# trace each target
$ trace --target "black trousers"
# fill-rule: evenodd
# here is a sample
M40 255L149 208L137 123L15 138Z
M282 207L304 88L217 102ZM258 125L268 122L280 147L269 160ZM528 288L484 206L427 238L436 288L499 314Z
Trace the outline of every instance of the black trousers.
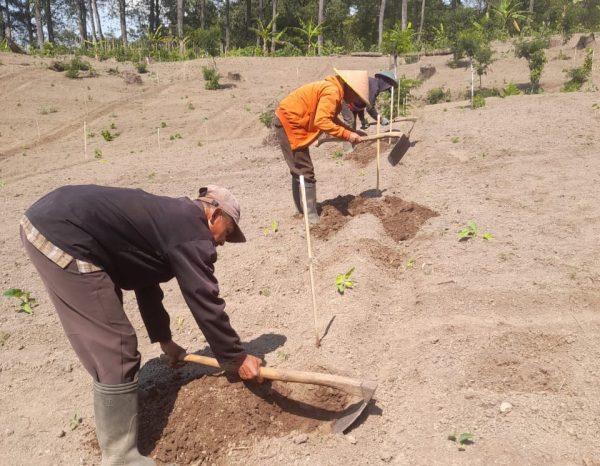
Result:
M141 357L137 349L137 338L134 330L123 309L122 292L104 271L80 273L74 260L64 269L50 260L30 243L21 228L21 238L27 254L40 275L58 315L66 335L83 366L97 382L114 385L133 381L139 369Z

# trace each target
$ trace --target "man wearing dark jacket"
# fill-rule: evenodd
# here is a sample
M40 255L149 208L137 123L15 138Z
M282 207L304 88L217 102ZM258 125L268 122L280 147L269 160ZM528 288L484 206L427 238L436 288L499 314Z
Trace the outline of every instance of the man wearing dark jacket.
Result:
M27 210L21 222L21 237L27 253L41 276L68 338L79 359L94 379L94 406L97 434L102 454L102 464L153 465L154 461L140 455L137 449L137 377L141 357L137 349L136 335L123 309L122 290L134 290L142 318L152 342L158 342L174 365L186 351L172 340L168 315L162 303L163 293L159 284L175 278L186 302L221 366L228 370L237 371L243 380L259 380L261 360L245 352L235 331L230 324L214 273L216 247L226 242L244 242L245 238L239 227L240 209L238 201L227 189L212 185L201 189L197 200L152 195L141 190L84 185L62 187L41 198Z

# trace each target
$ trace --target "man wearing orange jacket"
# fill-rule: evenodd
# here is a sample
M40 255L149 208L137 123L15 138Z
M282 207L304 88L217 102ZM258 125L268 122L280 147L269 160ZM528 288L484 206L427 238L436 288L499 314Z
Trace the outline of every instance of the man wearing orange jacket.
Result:
M315 224L319 222L319 215L317 211L316 184L314 169L309 150L309 145L316 140L322 132L354 144L361 142L362 132L355 132L337 117L341 109L342 101L349 102L362 101L368 106L369 98L368 75L367 71L334 69L336 75L328 76L320 81L309 83L295 90L282 100L275 112L274 125L283 154L292 176L292 193L294 202L298 212L302 212L299 177L303 174L306 183L307 211L310 223Z

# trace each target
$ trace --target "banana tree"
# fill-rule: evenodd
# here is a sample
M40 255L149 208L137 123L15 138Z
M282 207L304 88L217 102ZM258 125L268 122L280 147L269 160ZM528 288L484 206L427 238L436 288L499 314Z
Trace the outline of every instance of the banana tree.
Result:
M267 55L268 49L268 43L282 44L286 42L281 39L287 28L285 28L280 31L273 31L273 27L278 16L277 14L271 21L265 25L261 18L256 19L257 24L257 28L251 28L249 29L258 35L262 39L263 45L263 53Z
M291 28L303 35L307 43L307 55L314 55L317 45L316 39L323 31L324 27L322 23L317 24L315 25L312 21L312 19L305 23L302 19L299 19L300 23L302 27L295 27ZM313 51L311 54L311 48Z
M500 0L498 6L491 6L492 10L504 29L511 33L511 27L519 34L521 30L520 24L527 19L528 12L522 9L522 6L519 0Z

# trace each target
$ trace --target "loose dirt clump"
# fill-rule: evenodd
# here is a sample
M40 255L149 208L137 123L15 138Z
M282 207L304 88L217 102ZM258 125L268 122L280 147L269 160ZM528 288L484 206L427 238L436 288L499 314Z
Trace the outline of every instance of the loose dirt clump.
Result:
M401 267L405 258L405 254L403 254L397 250L378 241L362 239L357 243L359 244L358 253L365 251L380 265L387 268L396 269Z
M439 215L428 208L412 202L408 202L393 196L378 198L357 197L350 195L345 196L339 196L334 199L321 204L322 211L320 223L311 230L316 238L326 239L341 228L353 217L367 213L371 213L380 219L387 234L396 241L404 241L415 236L421 225L430 218Z
M350 160L355 162L360 168L364 168L372 161L376 159L377 153L376 141L373 141L357 145L354 150L344 156L344 160ZM387 157L387 154L395 144L395 142L389 144L386 139L381 140L380 153L380 157Z
M224 376L205 375L200 378L185 382L169 381L160 386L152 386L140 401L140 422L139 445L141 452L154 458L163 463L176 463L180 465L195 463L214 463L234 449L244 449L260 438L281 437L293 431L310 432L321 426L327 431L328 425L347 404L346 394L323 387L306 387L298 385L295 389L283 383L244 384L240 381L229 382Z

